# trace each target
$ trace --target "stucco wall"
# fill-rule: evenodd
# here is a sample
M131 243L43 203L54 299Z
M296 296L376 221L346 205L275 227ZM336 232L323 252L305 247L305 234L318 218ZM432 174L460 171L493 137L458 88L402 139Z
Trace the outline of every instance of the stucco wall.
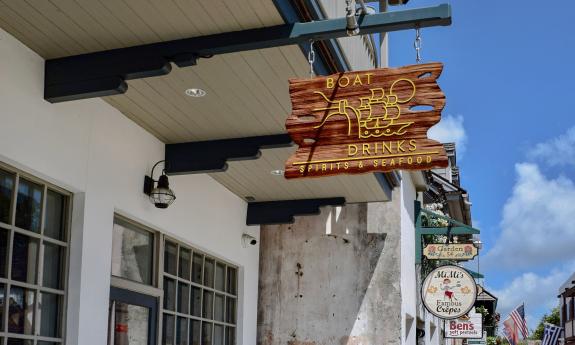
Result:
M260 276L260 291L258 311L258 344L265 345L305 345L401 344L401 313L402 293L400 283L400 212L401 191L396 188L393 201L384 203L353 204L342 207L324 207L319 216L298 217L293 225L264 226L261 233Z
M142 192L143 178L155 162L163 159L163 144L102 100L95 99L56 104L51 104L43 100L43 80L44 60L4 31L0 31L0 160L38 176L75 193L71 247L67 339L68 344L97 345L106 344L113 215L116 211L240 266L240 310L238 338L245 344L255 344L258 262L258 247L242 248L240 237L244 230L259 237L259 227L245 227L246 204L207 175L189 175L170 178L170 182L177 195L176 203L166 210L155 209Z

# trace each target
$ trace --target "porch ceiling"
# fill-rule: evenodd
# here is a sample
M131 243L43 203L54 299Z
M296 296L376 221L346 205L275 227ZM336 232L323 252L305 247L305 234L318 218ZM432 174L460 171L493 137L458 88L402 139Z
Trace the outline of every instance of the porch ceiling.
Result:
M105 97L103 99L165 143L176 143L285 133L284 123L291 110L287 79L293 77L306 77L309 69L306 58L297 45L215 56L208 59L199 59L197 67L179 68L173 65L171 73L165 76L128 81L129 87L125 94ZM64 0L40 1L0 0L0 26L46 59L198 36L283 24L283 19L271 0L193 0L157 0L144 2L137 0ZM228 171L209 174L241 198L253 197L258 201L337 197L345 197L348 202L381 201L389 199L373 174L287 181L283 177L271 175L271 170L282 169L285 160L295 148L262 150L262 158L255 160L230 162ZM207 96L200 98L186 96L184 91L189 88L201 88L207 91Z

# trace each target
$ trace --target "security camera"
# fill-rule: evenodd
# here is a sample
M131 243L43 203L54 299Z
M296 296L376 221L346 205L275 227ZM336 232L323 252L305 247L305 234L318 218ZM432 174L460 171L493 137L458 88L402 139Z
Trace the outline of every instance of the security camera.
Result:
M257 239L254 237L248 234L244 233L243 235L242 233L242 245L245 247L247 247L247 245L251 245L253 246L257 244Z

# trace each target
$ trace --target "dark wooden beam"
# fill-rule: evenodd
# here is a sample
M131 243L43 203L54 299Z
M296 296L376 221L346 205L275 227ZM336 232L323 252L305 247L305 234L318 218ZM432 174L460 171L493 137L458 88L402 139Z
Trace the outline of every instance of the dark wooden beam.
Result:
M247 225L262 225L285 224L292 224L295 220L294 216L312 215L316 215L320 213L320 207L325 206L341 206L345 205L345 198L340 197L334 198L312 199L293 200L260 202L252 202L248 203L247 217L246 222Z
M165 148L166 173L170 175L224 171L227 169L227 161L258 159L261 155L260 149L266 149L284 147L288 147L292 145L292 141L289 135L284 134L217 140L193 142L173 144L167 144Z
M124 93L127 89L126 80L164 75L170 72L172 62L181 67L196 65L198 59L215 55L304 43L313 39L318 41L347 36L347 23L345 17L325 20L301 23L293 23L264 28L252 29L170 41L47 60L45 66L45 85L44 98L52 103ZM397 31L418 27L443 26L451 24L451 10L448 4L433 7L381 13L359 16L357 20L362 34Z

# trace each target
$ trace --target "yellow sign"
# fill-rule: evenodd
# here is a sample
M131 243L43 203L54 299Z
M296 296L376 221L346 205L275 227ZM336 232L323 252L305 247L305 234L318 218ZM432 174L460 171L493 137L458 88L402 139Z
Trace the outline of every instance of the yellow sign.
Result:
M423 254L427 259L434 260L472 260L478 253L478 249L472 244L429 244L423 249Z

